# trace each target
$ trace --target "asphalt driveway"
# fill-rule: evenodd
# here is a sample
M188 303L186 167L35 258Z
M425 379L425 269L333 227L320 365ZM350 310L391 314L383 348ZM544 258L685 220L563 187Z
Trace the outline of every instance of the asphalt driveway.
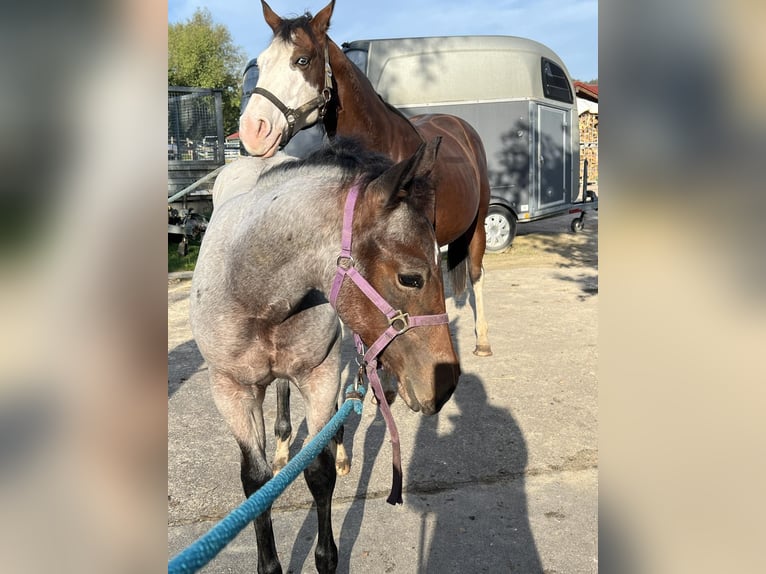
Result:
M338 480L334 497L333 524L340 557L338 572L464 573L468 572L589 573L598 571L597 544L598 444L597 374L598 216L589 214L584 231L576 236L569 231L569 217L522 225L511 252L487 256L486 300L494 356L482 359L473 355L473 321L470 306L451 297L446 304L463 371L459 388L440 414L429 418L409 411L400 399L391 407L400 431L404 474L404 505L395 508L384 502L390 488L391 456L384 423L371 402L366 402L362 416L350 415L345 442L352 461L351 474ZM238 448L214 407L207 383L207 370L192 339L188 324L189 280L172 279L168 285L168 557L184 548L242 501ZM299 478L275 503L272 517L284 572L312 572L316 522L307 485ZM255 570L255 536L248 527L203 572L249 572ZM307 436L300 401L293 400L294 454ZM268 392L265 408L267 420L273 420L276 393ZM345 345L346 377L352 377L350 345Z

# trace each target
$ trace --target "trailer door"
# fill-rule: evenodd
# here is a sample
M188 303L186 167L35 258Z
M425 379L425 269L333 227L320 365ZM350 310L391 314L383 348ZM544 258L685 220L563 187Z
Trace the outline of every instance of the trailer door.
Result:
M538 195L538 209L542 210L565 203L570 194L568 171L571 167L571 152L569 148L568 111L539 104L538 109L537 152L539 160L537 178L539 184L536 191Z

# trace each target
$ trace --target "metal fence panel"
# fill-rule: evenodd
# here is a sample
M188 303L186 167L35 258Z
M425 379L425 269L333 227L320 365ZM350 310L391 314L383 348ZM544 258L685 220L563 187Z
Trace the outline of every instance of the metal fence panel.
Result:
M168 160L182 162L204 161L222 165L224 159L224 151L222 105L222 90L196 88L168 87Z

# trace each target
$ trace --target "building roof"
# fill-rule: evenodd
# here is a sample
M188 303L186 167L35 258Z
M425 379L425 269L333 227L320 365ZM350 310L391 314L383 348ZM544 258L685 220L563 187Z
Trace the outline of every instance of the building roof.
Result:
M594 102L598 102L598 84L589 84L582 82L578 81L574 81L575 92L577 97L589 100Z

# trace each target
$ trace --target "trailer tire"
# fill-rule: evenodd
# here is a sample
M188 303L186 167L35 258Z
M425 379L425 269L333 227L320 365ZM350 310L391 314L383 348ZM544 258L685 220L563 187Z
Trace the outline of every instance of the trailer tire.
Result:
M578 218L573 219L570 225L571 229L574 233L577 233L583 230L584 224L582 217L578 217Z
M517 223L515 215L508 209L501 205L490 205L484 222L486 237L486 251L491 252L499 252L504 250L510 246L515 238Z

